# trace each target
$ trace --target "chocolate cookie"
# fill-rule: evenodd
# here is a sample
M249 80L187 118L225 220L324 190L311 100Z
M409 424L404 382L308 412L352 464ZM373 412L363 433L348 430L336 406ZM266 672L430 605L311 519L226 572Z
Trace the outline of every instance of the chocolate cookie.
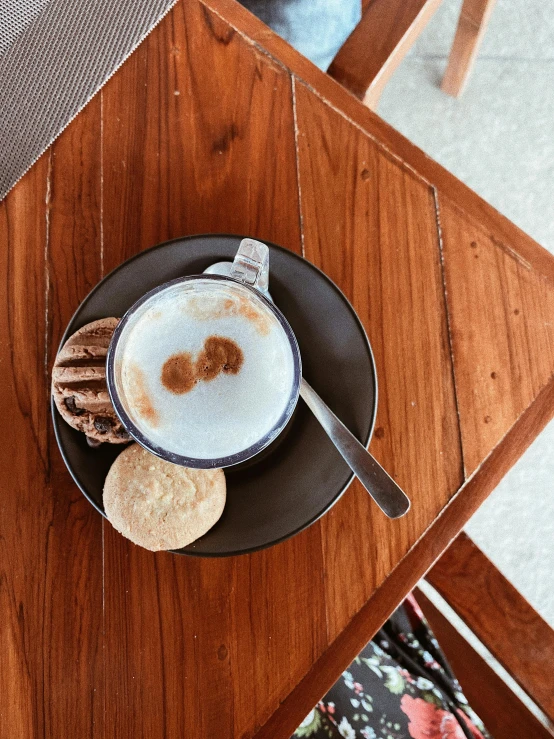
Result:
M137 444L133 444L119 455L110 468L104 484L103 499L106 515L116 530L135 543L152 551L182 548L206 533L220 518L226 502L226 482L223 469L191 469L170 463L155 456Z
M119 320L118 318L104 318L85 325L68 339L58 354L52 372L52 392L57 408L64 419L70 426L86 434L91 446L104 442L121 444L129 442L130 438L115 413L108 393L106 381L106 355L113 332Z

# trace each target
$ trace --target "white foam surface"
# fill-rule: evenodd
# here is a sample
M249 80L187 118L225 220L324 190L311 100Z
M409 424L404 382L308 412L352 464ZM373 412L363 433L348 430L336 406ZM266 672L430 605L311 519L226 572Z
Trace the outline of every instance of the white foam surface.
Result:
M273 313L259 301L250 299L249 292L237 285L199 279L171 287L151 299L138 309L121 336L116 356L119 378L117 383L120 399L133 422L150 441L167 451L200 460L232 456L246 449L267 435L275 426L289 405L294 379L293 355L286 333ZM187 352L195 359L211 335L233 340L242 349L244 361L238 374L220 374L211 381L199 381L188 393L176 394L166 389L161 380L164 363L174 355ZM142 413L143 404L135 401L143 392L147 397L153 413ZM140 381L137 387L137 367Z

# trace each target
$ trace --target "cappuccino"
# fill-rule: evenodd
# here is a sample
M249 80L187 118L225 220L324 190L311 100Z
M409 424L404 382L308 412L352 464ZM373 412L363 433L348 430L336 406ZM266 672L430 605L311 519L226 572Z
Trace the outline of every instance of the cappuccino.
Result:
M191 280L176 283L152 295L131 314L122 329L114 355L114 377L119 402L130 420L146 441L160 450L191 459L208 460L232 457L252 447L272 433L296 401L294 355L285 329L271 308L238 283L199 277Z

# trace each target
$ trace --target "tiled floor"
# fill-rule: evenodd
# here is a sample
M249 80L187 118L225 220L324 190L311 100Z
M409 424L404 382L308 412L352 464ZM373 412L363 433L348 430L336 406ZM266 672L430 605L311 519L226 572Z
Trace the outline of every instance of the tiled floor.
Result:
M378 111L382 117L475 190L554 254L554 2L542 0L498 0L478 59L464 95L457 100L444 95L438 87L452 40L461 2L457 0L444 0L443 4L385 90ZM553 421L506 477L470 522L467 529L476 542L554 627L554 425Z

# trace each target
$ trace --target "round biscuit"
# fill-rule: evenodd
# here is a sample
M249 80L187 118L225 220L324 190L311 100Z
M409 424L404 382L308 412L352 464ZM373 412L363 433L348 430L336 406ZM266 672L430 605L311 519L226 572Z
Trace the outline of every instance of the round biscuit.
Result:
M116 530L136 544L153 551L183 548L206 533L219 519L224 509L226 497L226 484L224 472L220 469L207 470L186 468L160 459L135 443L122 452L113 463L105 480L103 498L106 515Z
M131 439L116 414L109 396L106 380L106 357L110 340L120 319L113 317L96 320L85 325L69 337L59 352L52 368L52 394L59 413L66 422L75 429L84 433L89 441L102 443L127 444Z

